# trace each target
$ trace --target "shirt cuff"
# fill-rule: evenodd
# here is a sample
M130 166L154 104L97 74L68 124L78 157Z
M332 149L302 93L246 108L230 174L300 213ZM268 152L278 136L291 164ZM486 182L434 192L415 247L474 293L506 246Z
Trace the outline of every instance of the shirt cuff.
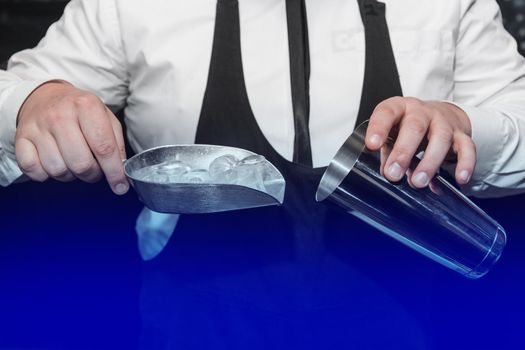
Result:
M8 94L5 98L0 111L0 186L8 186L22 176L22 173L17 164L15 154L15 145L16 125L18 113L21 107L29 95L37 88L48 81L23 81L17 84Z

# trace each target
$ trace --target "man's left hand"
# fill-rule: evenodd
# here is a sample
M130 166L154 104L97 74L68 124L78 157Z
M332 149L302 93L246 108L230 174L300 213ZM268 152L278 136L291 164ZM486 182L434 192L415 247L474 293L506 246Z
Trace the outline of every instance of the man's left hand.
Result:
M383 165L383 174L389 180L395 182L401 180L408 170L411 161L415 154L421 150L420 146L426 144L423 157L409 179L412 185L418 188L426 187L446 158L452 154L457 157L457 164L455 172L456 181L460 184L465 184L469 182L475 167L476 159L476 149L471 137L471 126L469 118L463 110L452 104L444 102L424 101L409 97L393 97L382 102L376 107L370 119L366 135L366 146L371 150L379 150L385 143L388 137L397 134L393 148Z

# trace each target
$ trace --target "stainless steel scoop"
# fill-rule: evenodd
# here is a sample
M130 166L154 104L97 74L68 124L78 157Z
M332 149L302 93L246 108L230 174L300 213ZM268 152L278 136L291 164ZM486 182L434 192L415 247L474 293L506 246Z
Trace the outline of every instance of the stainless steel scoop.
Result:
M218 157L229 154L241 159L256 154L243 149L223 146L194 144L196 145L173 145L163 146L146 150L125 161L124 165L125 173L138 195L140 200L150 209L157 212L179 214L206 213L220 212L282 204L284 199L285 181L281 173L268 161L264 160L267 169L273 172L272 177L278 179L272 182L272 186L265 191L261 191L245 186L232 184L184 183L161 183L142 180L136 176L136 172L143 168L172 160L182 161L191 165L198 163L198 167L207 169L212 161Z

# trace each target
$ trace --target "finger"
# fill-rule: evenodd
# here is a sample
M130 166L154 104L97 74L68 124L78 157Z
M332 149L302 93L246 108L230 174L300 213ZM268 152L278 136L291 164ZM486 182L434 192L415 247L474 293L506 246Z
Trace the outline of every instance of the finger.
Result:
M366 142L366 147L372 150L378 150L386 141L393 128L401 119L405 113L406 109L404 98L398 97L393 97L382 102L376 107L371 115L365 138Z
M409 168L406 172L407 180L407 182L411 188L416 188L413 184L411 179L413 174L413 171L410 169Z
M81 130L88 144L114 193L120 195L125 193L129 190L129 185L125 176L121 157L111 123L107 116L106 111L104 106L97 105L96 101L86 101L87 105L79 109L79 122Z
M113 131L117 142L119 153L121 157L121 161L127 159L123 131L121 124L119 121L112 112L108 109L107 110L108 117L111 122Z
M392 151L392 145L389 143L385 143L382 148L381 146L380 153L380 173L384 178L385 176L385 165Z
M23 173L33 180L41 182L46 181L49 177L42 165L39 158L37 150L33 143L27 139L23 138L18 138L15 143L15 152L17 161L19 166Z
M70 172L76 177L86 182L93 183L99 180L102 176L102 172L89 147L81 131L77 122L72 121L67 123L62 123L60 126L52 128L52 133L58 146L59 150L66 165Z
M64 161L57 145L53 137L49 134L42 134L39 138L35 145L43 168L49 176L59 181L66 182L72 181L76 178L68 169Z
M437 195L442 195L443 192L441 188L440 183L435 179L433 179L430 181L428 186L431 191L432 192Z
M471 138L467 135L463 134L459 134L454 137L454 147L457 151L458 159L455 174L456 181L460 184L467 184L470 180L474 170L476 162L476 150L475 145Z
M429 134L429 142L422 159L414 171L414 174L411 179L414 186L418 188L422 188L427 186L432 178L433 178L449 152L452 145L452 141L453 131L447 126L442 126L440 127L436 127L435 130L431 130Z
M425 137L430 123L427 115L422 112L419 114L406 115L403 120L400 127L399 132L392 151L385 165L385 176L391 181L399 181L405 174L410 165L411 161L416 153L422 141Z

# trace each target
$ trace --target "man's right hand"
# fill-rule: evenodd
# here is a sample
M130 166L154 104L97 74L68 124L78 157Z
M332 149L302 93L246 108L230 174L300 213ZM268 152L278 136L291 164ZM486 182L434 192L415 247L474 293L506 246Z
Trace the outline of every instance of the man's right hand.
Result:
M96 182L104 175L115 194L123 194L128 191L129 185L125 175L122 160L126 158L122 127L112 112L93 94L76 88L69 84L61 82L49 82L39 87L27 98L19 112L15 145L17 162L22 171L33 180L44 181L51 177L60 181L71 181L77 178L87 182Z

